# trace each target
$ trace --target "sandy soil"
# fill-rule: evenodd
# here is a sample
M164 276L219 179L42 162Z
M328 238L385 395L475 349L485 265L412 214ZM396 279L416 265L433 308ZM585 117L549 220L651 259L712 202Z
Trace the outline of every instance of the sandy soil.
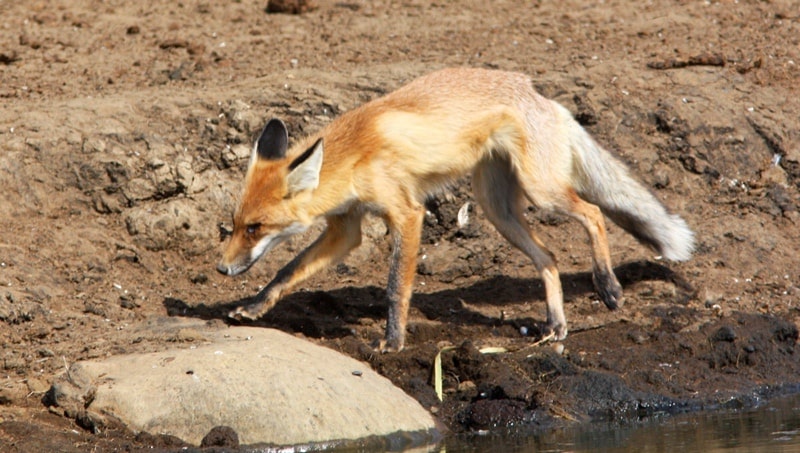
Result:
M266 13L264 1L125 1L59 0L0 3L0 232L0 451L100 451L170 445L173 440L109 428L92 433L41 402L52 380L75 361L181 345L192 339L144 334L138 327L155 317L190 316L223 323L229 307L244 302L312 238L313 232L280 247L243 277L227 279L213 271L221 249L218 224L228 225L253 136L269 117L283 117L294 136L319 129L338 114L389 91L416 76L449 65L521 70L534 76L539 91L565 104L599 141L617 153L658 197L696 230L699 247L691 262L663 263L613 225L610 234L616 270L627 294L624 308L610 313L598 300L591 285L589 248L579 224L531 209L529 220L560 261L571 333L562 348L536 344L544 314L542 282L527 259L504 242L473 205L470 225L458 229L455 212L470 200L469 180L430 203L406 349L394 355L374 355L367 344L382 335L388 251L384 225L373 220L364 228L369 240L343 263L315 277L254 325L280 328L366 361L429 408L455 432L516 424L543 427L601 418L628 420L654 413L751 404L762 397L794 389L800 372L797 348L800 297L797 249L800 175L800 8L793 1L495 1L318 1L319 8L298 15ZM448 342L458 349L444 354L445 400L439 403L429 382L435 353ZM500 345L511 352L486 355L479 348Z

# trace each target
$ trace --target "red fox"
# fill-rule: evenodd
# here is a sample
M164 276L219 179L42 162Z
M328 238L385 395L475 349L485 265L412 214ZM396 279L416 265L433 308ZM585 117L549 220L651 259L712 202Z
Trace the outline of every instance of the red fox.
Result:
M440 70L419 78L389 94L347 112L315 134L301 140L289 149L287 128L279 119L268 121L255 144L244 181L244 189L233 219L233 234L217 270L225 275L236 275L245 271L258 259L289 236L304 231L317 219L324 218L328 224L321 236L279 272L251 303L230 312L231 317L256 319L273 307L277 301L310 275L340 259L361 243L361 218L368 212L384 218L394 242L387 288L388 316L385 336L378 348L384 352L402 350L427 198L470 171L475 197L490 221L503 236L532 260L545 285L548 327L559 341L567 336L562 290L554 256L529 228L523 213L527 201L541 209L563 212L577 219L588 233L593 259L593 282L599 296L610 310L622 304L622 288L613 272L603 213L640 241L670 260L688 260L694 248L694 235L682 218L668 212L652 193L631 177L625 166L596 143L563 106L538 94L525 74L491 70L461 68Z

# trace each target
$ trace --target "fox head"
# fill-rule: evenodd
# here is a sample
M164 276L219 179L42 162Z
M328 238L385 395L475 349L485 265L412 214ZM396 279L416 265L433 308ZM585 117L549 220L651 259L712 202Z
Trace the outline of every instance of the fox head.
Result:
M233 217L233 230L230 241L217 268L219 272L228 275L236 275L245 271L262 256L291 235L305 231L313 221L302 209L313 191L318 187L323 155L323 146L321 138L309 148L296 157L287 157L288 135L286 127L282 121L273 118L264 128L254 146L246 174L243 192L238 206Z

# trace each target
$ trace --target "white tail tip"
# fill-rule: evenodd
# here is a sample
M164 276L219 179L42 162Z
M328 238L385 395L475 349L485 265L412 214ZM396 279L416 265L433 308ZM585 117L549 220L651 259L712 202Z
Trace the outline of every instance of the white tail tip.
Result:
M694 234L683 219L676 215L670 215L668 220L662 233L662 248L661 252L664 258L673 261L685 261L690 259L695 247L695 241Z

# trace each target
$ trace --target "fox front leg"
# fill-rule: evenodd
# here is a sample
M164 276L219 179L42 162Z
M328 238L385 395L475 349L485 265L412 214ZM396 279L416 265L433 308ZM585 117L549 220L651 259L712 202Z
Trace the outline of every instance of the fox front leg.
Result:
M353 210L344 214L327 216L327 227L318 239L277 273L276 277L263 289L256 295L252 303L238 307L229 313L229 317L236 319L245 318L255 320L262 316L276 304L282 296L288 293L297 285L330 264L338 261L353 249L360 245L362 237L360 227L363 214L357 210Z
M252 299L254 301L246 305L240 306L229 312L228 317L239 320L246 319L253 320L257 320L271 309L280 299L286 287L286 283L296 267L298 259L296 258L280 271L276 277Z

